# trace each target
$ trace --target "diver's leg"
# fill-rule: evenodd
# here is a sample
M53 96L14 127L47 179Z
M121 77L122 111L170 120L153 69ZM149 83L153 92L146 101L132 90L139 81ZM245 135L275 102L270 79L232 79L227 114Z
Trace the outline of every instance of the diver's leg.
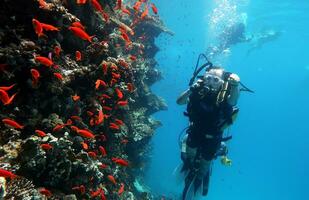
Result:
M199 166L200 164L194 184L195 188L194 186L195 193L196 193L202 185L202 192L201 192L203 195L204 188L205 186L204 179L210 171L211 162L210 160L206 160L202 158L200 161ZM206 185L207 189L208 187L208 182Z

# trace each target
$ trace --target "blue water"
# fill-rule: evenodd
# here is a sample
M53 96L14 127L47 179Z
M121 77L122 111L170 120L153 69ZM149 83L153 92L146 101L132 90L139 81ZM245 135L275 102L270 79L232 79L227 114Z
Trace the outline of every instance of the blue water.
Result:
M186 89L199 53L204 52L208 46L216 40L216 36L220 35L220 25L224 22L233 23L233 19L245 13L247 17L247 34L257 34L267 30L273 30L283 32L278 38L264 44L259 48L253 50L248 54L248 50L253 46L255 42L243 43L232 46L227 54L215 58L212 62L223 66L228 70L238 73L242 82L255 91L255 94L242 93L238 104L240 111L238 118L230 130L234 138L228 143L229 149L229 155L233 160L233 164L230 168L222 166L219 161L215 162L210 182L210 190L208 196L204 199L215 200L227 199L248 200L259 200L263 199L282 200L308 200L307 192L309 184L309 158L308 154L309 134L308 122L309 100L309 27L309 2L305 0L264 0L256 1L240 0L236 1L226 0L196 0L192 1L184 0L155 0L160 15L168 28L175 32L174 36L163 34L156 40L160 50L156 57L159 63L159 67L163 74L164 79L153 86L152 90L157 94L165 99L169 107L167 111L158 112L154 117L162 121L163 126L157 129L153 142L153 155L147 175L146 182L154 193L176 197L180 195L183 187L172 174L175 167L181 162L177 140L179 132L189 123L182 113L186 106L178 106L175 102L178 95ZM213 9L224 10L223 16L216 16ZM211 23L215 16L221 23ZM231 10L219 5L232 6Z

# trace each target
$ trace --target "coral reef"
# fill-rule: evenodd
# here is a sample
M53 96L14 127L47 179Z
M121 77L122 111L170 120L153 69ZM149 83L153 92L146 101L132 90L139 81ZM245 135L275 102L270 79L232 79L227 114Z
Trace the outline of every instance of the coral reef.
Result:
M157 64L154 57L158 50L153 41L161 33L173 34L164 25L157 15L154 7L150 13L150 3L141 1L81 0L3 0L0 4L0 120L0 198L9 199L75 199L153 199L151 193L139 184L148 158L149 142L160 122L150 118L153 113L168 108L163 100L151 92L150 86L161 78L160 72L155 68Z

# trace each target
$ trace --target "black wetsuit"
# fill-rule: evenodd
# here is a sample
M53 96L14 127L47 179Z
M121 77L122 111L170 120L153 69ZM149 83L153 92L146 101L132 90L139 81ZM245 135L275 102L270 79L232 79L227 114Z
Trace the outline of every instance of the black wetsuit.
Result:
M223 131L221 126L227 122L230 123L232 122L231 116L232 116L233 107L229 105L224 101L217 106L216 103L217 94L210 95L206 93L202 83L197 87L191 88L192 92L189 98L189 102L187 106L187 111L190 122L190 126L188 130L188 136L187 145L192 148L197 148L197 152L201 155L201 157L207 160L213 160L222 140Z

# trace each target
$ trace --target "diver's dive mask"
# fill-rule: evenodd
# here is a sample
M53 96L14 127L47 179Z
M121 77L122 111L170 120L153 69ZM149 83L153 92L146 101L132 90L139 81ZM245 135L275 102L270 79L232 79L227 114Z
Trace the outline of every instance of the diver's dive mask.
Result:
M224 83L223 76L224 72L223 69L219 68L220 69L211 69L205 73L204 78L203 76L204 82L204 89L205 89L207 93L216 93L220 91Z

